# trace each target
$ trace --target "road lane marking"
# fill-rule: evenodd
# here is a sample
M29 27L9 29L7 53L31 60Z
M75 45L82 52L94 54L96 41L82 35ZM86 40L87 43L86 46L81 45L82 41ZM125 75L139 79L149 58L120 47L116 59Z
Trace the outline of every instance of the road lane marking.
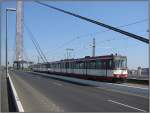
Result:
M108 89L100 87L96 87L96 88L106 90L104 91L109 91L110 92L111 91L117 93L125 94L128 95L137 96L142 98L149 99L149 97L144 96L137 94L123 91L120 91L116 89Z
M108 84L117 85L118 86L122 86L134 88L146 90L149 90L149 88L138 87L129 85L120 84L110 83L106 83Z
M52 83L59 86L62 86L62 84L55 82Z
M11 78L8 72L8 79L9 79L12 90L13 94L17 107L18 111L20 112L24 112L24 110L18 95L13 83Z
M148 90L149 88L140 87L128 85L120 84L115 84L119 86L124 86L129 87L141 89Z
M107 101L117 104L121 105L125 107L131 108L142 112L147 112L147 111L134 107L128 105L115 101L111 100L107 100Z

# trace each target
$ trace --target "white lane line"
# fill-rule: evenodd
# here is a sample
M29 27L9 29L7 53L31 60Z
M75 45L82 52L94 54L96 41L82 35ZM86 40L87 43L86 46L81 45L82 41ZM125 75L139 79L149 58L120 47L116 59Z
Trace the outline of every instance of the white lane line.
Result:
M24 112L24 110L18 95L13 83L11 78L8 72L8 76L12 90L13 94L17 107L18 111L20 112Z
M109 89L111 88L108 89L100 87L95 87L97 88L105 90L110 92L111 91L118 93L129 95L137 96L142 98L149 99L149 97L143 96L139 94L128 92L122 91L115 89Z
M128 105L115 101L111 100L107 100L107 101L117 104L121 105L125 107L131 108L142 112L147 112L147 111L134 107Z
M119 86L124 86L129 87L141 89L148 90L148 88L140 87L127 85L119 84L115 84Z
M121 84L110 83L106 83L108 84L120 86L122 86L134 88L146 90L150 89L148 88L146 88L133 86Z
M52 83L59 86L62 86L62 84L55 82Z

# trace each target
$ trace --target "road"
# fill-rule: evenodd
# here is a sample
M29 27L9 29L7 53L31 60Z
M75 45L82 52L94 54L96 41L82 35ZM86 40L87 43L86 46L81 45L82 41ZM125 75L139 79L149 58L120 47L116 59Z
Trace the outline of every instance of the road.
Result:
M98 88L91 86L81 85L68 82L56 79L50 78L45 77L25 72L20 72L16 71L18 72L10 72L10 75L19 97L21 101L23 107L26 112L50 112L48 111L62 112L93 112L134 112L149 111L149 99L144 97L126 94L121 93L110 90L106 90L102 88Z

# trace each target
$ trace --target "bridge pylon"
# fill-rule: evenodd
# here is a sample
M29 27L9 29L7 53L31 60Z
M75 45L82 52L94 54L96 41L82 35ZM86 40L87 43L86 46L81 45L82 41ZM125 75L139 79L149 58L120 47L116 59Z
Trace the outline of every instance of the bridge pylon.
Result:
M26 62L23 58L23 13L24 15L23 10L23 3L24 5L23 0L17 0L17 11L16 9L17 14L16 17L17 15L16 20L17 18L16 23L16 59L13 63L14 68L19 69L23 69L24 65L25 62L26 64Z

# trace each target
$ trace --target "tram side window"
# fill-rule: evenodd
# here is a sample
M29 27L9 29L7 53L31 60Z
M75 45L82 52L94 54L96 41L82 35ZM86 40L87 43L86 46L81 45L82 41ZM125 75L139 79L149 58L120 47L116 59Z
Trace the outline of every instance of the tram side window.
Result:
M83 63L81 62L76 62L76 69L82 69L83 65Z
M63 68L65 68L65 63L63 63Z
M63 63L63 68L65 68L65 63Z
M69 63L67 61L65 64L65 68L69 68Z
M56 63L54 63L54 68L56 68Z
M107 61L103 60L101 62L101 69L106 69L106 62Z
M47 69L48 67L49 69L49 64L45 64Z
M59 69L61 69L61 63L59 63Z
M72 69L73 69L73 62L69 62L69 68Z
M79 69L80 67L79 62L76 62L76 69Z
M76 68L75 67L75 62L72 62L72 69Z
M100 60L96 60L96 69L101 69L101 61Z
M77 69L77 62L74 62L74 69Z
M60 68L62 68L62 61L60 64Z
M105 68L110 69L111 69L113 65L113 63L111 59L107 60L101 60L101 64L100 68L103 69L107 69Z
M55 68L55 64L53 62L52 67L53 68Z
M45 64L43 64L42 63L41 68L45 68Z
M69 61L68 63L68 67L70 70L71 66L71 63Z
M107 63L107 68L110 69L113 67L113 63L112 60L108 60Z
M90 62L88 60L86 63L86 68L89 69L90 69Z
M69 69L71 69L71 62L69 62Z
M71 67L70 62L68 62L68 67L70 70Z
M55 68L57 68L57 63L55 63Z
M65 62L61 63L61 68L65 68L65 63L63 63Z
M47 64L45 64L44 63L43 68L47 68Z
M57 66L58 69L60 69L60 63L58 63Z
M70 64L70 68L73 69L74 67L74 62L71 62Z
M57 63L57 68L59 68L59 63Z
M50 64L47 64L47 68L50 68Z
M71 69L74 69L74 62L71 62Z
M84 69L84 62L80 62L79 66L80 64L79 68L81 69Z
M54 67L57 68L57 63L56 64L55 62Z
M64 61L63 66L65 69L66 67L66 63Z
M90 69L95 69L96 65L96 61L91 61L90 64Z

